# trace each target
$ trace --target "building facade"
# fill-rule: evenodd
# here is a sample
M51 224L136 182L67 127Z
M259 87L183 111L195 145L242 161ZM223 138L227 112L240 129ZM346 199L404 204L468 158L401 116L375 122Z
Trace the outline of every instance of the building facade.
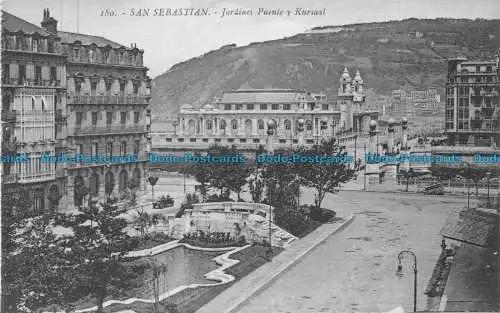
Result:
M53 33L43 28L38 27L6 12L2 14L2 124L3 128L2 155L26 154L26 162L4 162L2 173L2 186L4 192L15 192L22 188L28 191L31 198L34 212L40 212L58 205L65 186L64 173L57 169L55 163L42 163L42 155L49 154L54 155L64 137L57 125L60 121L66 102L66 85L65 60L60 39Z
M3 11L2 29L2 118L4 137L3 153L26 153L30 162L18 164L3 164L3 183L6 193L23 187L33 190L34 210L39 211L49 208L66 208L83 204L83 186L87 187L89 198L101 199L106 195L115 194L125 190L131 181L145 187L145 166L149 149L150 112L148 106L150 95L150 80L143 62L143 52L134 45L127 47L102 37L58 31L57 22L50 14L48 10L44 10L41 28ZM122 156L118 162L41 162L41 155L59 156L63 155L74 156L78 154L89 156Z
M465 58L450 59L448 62L448 70L446 88L445 129L450 145L489 146L497 147L500 143L500 132L499 123L500 113L499 94L500 88L499 75L499 61L497 56L497 61L470 61Z
M304 121L303 144L314 144L325 138L336 136L343 131L352 131L354 126L361 130L364 125L367 130L369 120L378 118L378 112L373 111L363 111L364 100L362 85L363 83L358 71L354 85L349 77L344 76L340 79L344 84L339 91L339 98L336 103L330 103L324 94L315 94L300 90L286 89L260 89L238 90L225 92L220 99L216 99L213 104L207 104L201 108L195 108L188 104L182 106L177 120L174 124L174 133L165 136L165 141L156 141L155 146L159 148L166 146L171 149L185 149L208 148L212 144L227 145L235 145L239 148L255 149L260 145L265 145L268 139L267 128L267 123L273 119L276 123L276 131L273 137L274 145L278 147L292 147L299 144L299 120ZM347 69L343 72L349 74Z

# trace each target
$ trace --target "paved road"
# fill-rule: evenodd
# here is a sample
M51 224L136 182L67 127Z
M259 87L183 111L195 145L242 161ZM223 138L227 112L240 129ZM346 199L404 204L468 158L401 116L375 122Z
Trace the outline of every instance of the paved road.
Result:
M463 200L444 197L399 194L350 192L344 192L339 195L329 195L326 201L347 214L352 210L357 216L354 223L340 233L331 237L279 278L265 290L247 302L238 312L242 313L349 312L384 312L401 305L407 311L413 311L413 279L410 260L405 261L403 265L405 276L400 278L395 275L397 264L397 253L404 248L416 251L419 263L418 270L418 310L425 309L427 299L423 294L439 254L441 238L438 234L447 215L454 206L463 206Z

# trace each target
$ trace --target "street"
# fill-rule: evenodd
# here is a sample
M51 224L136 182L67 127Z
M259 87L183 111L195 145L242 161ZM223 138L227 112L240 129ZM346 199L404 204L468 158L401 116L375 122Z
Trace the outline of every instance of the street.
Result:
M440 252L441 239L439 232L448 214L454 206L463 206L463 199L417 195L362 192L342 192L337 195L329 195L325 200L325 207L332 207L346 215L352 212L356 214L356 219L350 226L341 232L332 236L277 279L274 283L244 304L238 313L279 312L380 312L387 311L401 305L405 311L413 311L413 262L410 258L404 259L403 266L404 276L400 278L396 274L398 252L408 249L416 252L418 259L418 291L417 310L424 310L427 302L424 292Z

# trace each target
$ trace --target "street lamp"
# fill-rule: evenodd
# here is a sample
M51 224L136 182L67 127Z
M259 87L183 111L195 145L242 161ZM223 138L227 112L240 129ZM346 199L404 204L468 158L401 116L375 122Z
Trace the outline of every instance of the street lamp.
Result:
M407 250L402 250L398 255L398 259L397 274L400 278L401 277L403 276L402 271L402 259L403 259L405 255L411 255L413 259L414 263L413 265L414 277L414 312L417 312L417 259L416 254L412 252Z
M149 178L148 176L148 181L150 184L152 188L152 202L154 202L154 187L158 181L159 177L158 176L154 176L150 174Z
M269 228L269 242L268 259L271 260L273 251L272 250L272 216L271 208L272 202L272 192L270 192L269 195ZM272 136L274 133L276 126L276 120L272 119L267 122L268 148L268 153L273 153L272 140ZM273 185L275 185L275 182L273 178L272 181ZM300 126L300 121L299 124Z
M490 206L490 184L491 172L487 171L489 172L486 172L487 182L487 205L489 209Z
M405 170L405 174L407 179L406 188L406 192L410 191L409 190L409 181L410 177L412 177L414 173L414 172L413 168L411 168L406 172Z
M298 120L298 122L297 129L299 133L299 147L302 146L303 146L303 139L304 133L303 135L305 121L302 118Z
M276 122L274 119L272 119L267 122L267 126L268 144L268 151L269 153L273 153L272 139L272 135L275 134Z

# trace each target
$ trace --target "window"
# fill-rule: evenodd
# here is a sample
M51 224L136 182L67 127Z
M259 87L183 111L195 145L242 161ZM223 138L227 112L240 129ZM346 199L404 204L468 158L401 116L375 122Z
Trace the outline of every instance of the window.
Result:
M24 84L24 82L26 78L26 69L25 65L19 65L19 69L18 67L19 73L18 77L19 79L19 84Z
M136 111L134 113L134 123L137 124L139 123L140 113Z
M231 104L225 104L224 106L224 110L231 110Z
M8 64L2 64L2 83L6 84L9 83L10 77L10 65Z
M81 92L82 82L80 79L75 79L75 91L78 95Z
M140 85L140 81L134 81L133 86L133 90L134 94L138 94Z
M113 144L112 142L108 142L106 148L106 154L108 157L112 157L113 153Z
M492 66L487 66L486 72L487 71L488 72L492 72Z
M231 123L232 128L233 130L237 130L238 126L238 122L236 120L232 120Z
M74 59L75 61L79 61L80 57L79 50L79 48L75 48L74 51Z
M44 111L45 111L46 107L45 109L45 101L42 97L41 102L41 110Z
M96 156L97 156L98 150L98 143L92 143L91 151L91 155Z
M326 130L327 128L327 122L325 121L321 121L320 125L320 129L322 130Z
M125 80L120 80L120 92L123 94L125 90L126 82Z
M308 131L312 131L313 127L312 121L308 120L306 123L306 128Z
M480 66L476 66L476 72L480 72L481 70Z
M329 105L327 104L323 104L322 106L322 110L326 110L325 111L329 110Z
M39 51L39 41L36 39L32 39L32 51L37 52Z
M235 110L241 110L242 109L242 105L240 104L236 104Z
M283 104L283 110L290 110L291 108L291 104L287 103L288 104Z
M134 143L133 152L136 156L137 155L139 154L140 146L140 140L135 140Z
M254 110L254 104L247 104L246 107L247 110Z
M127 142L123 141L122 140L120 147L120 152L122 156L125 156L127 152Z
M106 92L110 92L111 90L112 85L113 81L110 79L106 79L105 83L106 85Z
M272 110L279 110L279 104L272 104Z
M57 80L57 68L55 67L50 67L50 78L51 82L56 82Z
M113 112L106 112L106 123L109 127L112 123Z
M110 59L110 54L108 50L107 50L103 52L103 63L108 64Z
M81 126L83 118L83 112L76 112L76 124L77 126Z
M77 154L82 154L84 153L83 144L77 144Z
M127 112L121 112L121 116L120 114L121 119L121 123L122 125L126 124L127 114Z
M258 128L259 130L263 130L265 127L264 121L262 120L258 120Z
M92 114L92 126L94 126L94 128L97 124L98 118L98 112L94 112L90 113Z
M212 126L212 122L211 120L207 120L206 124L207 130L212 130L213 124Z
M290 130L291 128L291 122L288 120L286 120L284 124L285 124L285 128L286 130Z
M35 66L35 83L36 85L40 85L42 82L42 73L41 66Z
M96 79L92 79L91 82L91 94L94 95L95 95L97 87L97 81Z
M267 110L268 106L267 108L267 104L263 103L261 103L260 106L260 110Z

